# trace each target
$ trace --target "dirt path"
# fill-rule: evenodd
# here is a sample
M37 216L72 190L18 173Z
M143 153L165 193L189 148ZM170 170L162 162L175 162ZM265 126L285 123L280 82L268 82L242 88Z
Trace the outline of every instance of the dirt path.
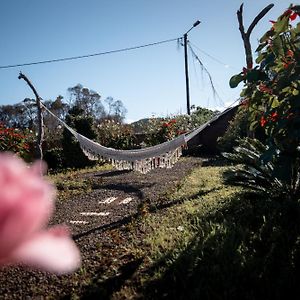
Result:
M134 172L122 171L106 171L83 175L93 179L95 189L85 194L81 194L66 201L57 202L56 212L51 224L66 223L70 228L74 239L81 250L83 263L81 269L72 275L58 276L24 269L19 267L3 269L0 272L0 299L57 299L61 298L68 299L75 295L81 298L92 299L97 295L104 299L109 299L113 290L117 290L125 279L135 270L137 262L133 261L131 255L126 251L129 235L126 227L135 216L147 208L157 208L163 205L167 194L174 189L185 176L194 168L202 162L199 158L183 158L171 169L161 169L155 170L145 175ZM116 268L123 268L127 267L127 271L122 273ZM106 278L109 272L110 277ZM112 266L115 270L111 270Z

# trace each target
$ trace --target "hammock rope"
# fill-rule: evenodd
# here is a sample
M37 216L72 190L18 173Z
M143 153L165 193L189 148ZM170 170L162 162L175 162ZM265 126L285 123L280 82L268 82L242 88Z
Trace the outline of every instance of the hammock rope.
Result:
M227 111L227 110L217 115L207 122L186 134L183 134L169 141L153 146L140 149L128 150L122 150L106 147L96 142L91 140L77 132L69 126L48 109L45 105L41 103L41 106L63 126L73 135L78 142L84 154L91 160L107 160L111 162L113 166L119 170L133 170L138 171L144 174L155 168L171 168L178 160L182 154L182 148L186 147L188 141L194 137L205 128Z

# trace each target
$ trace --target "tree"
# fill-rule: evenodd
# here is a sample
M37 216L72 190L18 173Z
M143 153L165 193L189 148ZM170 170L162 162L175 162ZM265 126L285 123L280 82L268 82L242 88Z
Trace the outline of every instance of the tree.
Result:
M72 134L64 127L62 144L65 164L66 167L71 167L80 168L95 164L94 162L88 159L82 151L78 142ZM93 117L85 115L85 111L81 108L77 106L73 106L69 111L69 113L66 117L66 122L69 126L73 128L79 133L90 139L95 140L96 134L93 128Z
M81 84L77 84L76 86L68 88L68 91L70 95L69 102L70 107L75 106L83 110L85 115L90 116L91 116L96 119L100 119L105 115L105 111L102 103L101 102L101 96L96 92L87 88L82 86Z
M116 122L120 122L121 124L125 118L127 111L122 101L120 100L114 100L114 98L112 97L107 97L105 100L105 101L108 106L108 111L106 117L106 118L115 120Z

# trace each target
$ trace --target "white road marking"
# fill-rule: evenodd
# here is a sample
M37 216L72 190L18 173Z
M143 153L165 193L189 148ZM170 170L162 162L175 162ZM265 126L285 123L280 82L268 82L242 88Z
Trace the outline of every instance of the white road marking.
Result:
M99 200L99 204L109 204L116 200L118 198L116 197L110 197L104 200L100 201Z
M80 224L84 225L90 223L86 221L81 221L77 220L79 221L75 220L70 220L69 222L72 224Z
M120 204L127 204L133 200L133 198L129 197L126 198L119 203Z
M85 216L106 216L110 214L110 212L81 212L80 215Z

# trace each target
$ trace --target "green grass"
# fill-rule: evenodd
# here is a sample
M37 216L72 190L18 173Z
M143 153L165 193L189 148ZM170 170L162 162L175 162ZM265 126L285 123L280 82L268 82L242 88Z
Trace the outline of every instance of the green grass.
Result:
M184 181L179 189L166 200L172 201L177 204L166 209L147 214L137 225L129 248L136 258L143 258L143 263L130 281L114 294L113 299L135 299L141 295L145 299L273 299L288 298L292 292L299 292L298 285L300 262L300 212L299 205L291 206L287 203L272 202L263 195L254 194L240 188L223 185L222 174L226 167L202 167L193 171L191 175Z
M270 199L263 194L255 194L242 188L225 185L222 178L226 166L209 166L197 168L172 191L166 194L159 205L152 207L150 202L145 212L128 224L107 232L118 246L113 251L99 245L99 257L101 257L101 273L84 275L84 265L81 273L77 275L87 299L151 299L289 299L292 293L299 294L300 262L300 202L289 202L285 199ZM102 183L99 181L95 182L83 174L96 170L85 170L78 173L73 171L55 176L55 182L60 188L60 199L64 195L69 196L73 193L87 192ZM73 297L81 298L81 291L75 291Z
M86 168L80 169L68 169L63 172L55 174L49 175L47 177L50 181L54 183L58 191L58 199L66 199L74 194L78 194L85 193L91 190L96 188L103 183L102 182L101 178L90 177L84 176L91 173L108 170L112 170L112 166L109 164L102 165L97 165L93 167Z

